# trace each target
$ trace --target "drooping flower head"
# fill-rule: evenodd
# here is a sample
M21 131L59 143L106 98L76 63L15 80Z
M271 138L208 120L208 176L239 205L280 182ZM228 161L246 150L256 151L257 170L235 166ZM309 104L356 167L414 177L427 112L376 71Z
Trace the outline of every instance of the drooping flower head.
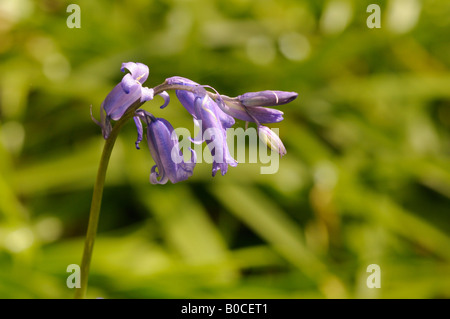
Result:
M190 86L195 89L191 91L181 90L176 90L176 94L180 102L193 117L196 124L201 128L200 133L203 138L196 138L197 142L205 140L210 150L213 160L212 177L220 170L223 176L228 170L228 165L235 167L237 164L236 160L231 157L226 140L226 129L231 127L235 122L232 116L226 114L220 109L215 101L209 96L204 88L197 83L185 78L179 77L166 78L166 83Z
M112 129L111 120L117 121L123 117L130 109L134 110L134 119L138 133L136 144L137 150L144 135L143 123L146 124L146 136L151 155L157 164L151 168L150 181L155 184L164 184L169 180L173 183L185 180L192 175L196 160L196 153L191 149L191 161L185 161L179 146L178 139L171 124L163 118L156 118L151 114L139 108L147 101L152 100L155 92L164 98L164 103L161 108L166 107L170 101L169 95L163 90L174 89L177 97L186 110L190 113L196 125L200 128L199 137L191 141L195 143L206 143L213 157L212 177L220 170L223 176L227 171L229 166L236 166L237 162L230 154L227 143L227 129L232 127L235 123L235 118L249 122L256 123L260 140L282 156L286 154L286 149L276 133L260 123L276 123L283 120L283 111L266 107L280 105L288 103L295 99L298 94L294 92L270 91L249 92L232 98L225 95L221 95L212 87L199 84L189 79L177 76L166 79L164 83L152 89L143 86L150 72L145 64L128 62L122 64L121 72L129 71L107 96L101 105L101 121L96 121L90 112L94 122L101 126L104 139L108 139ZM215 93L206 90L206 88L212 89Z
M143 103L152 99L153 99L153 90L141 85L146 81L149 73L149 70L147 66L141 63L128 62L122 64L121 71L125 73L125 69L129 71L122 79L107 96L101 105L101 120L99 123L97 120L93 119L96 123L102 127L103 136L106 140L108 138L111 130L110 120L119 120L127 110L135 103Z
M219 169L222 175L226 174L229 165L233 167L237 166L237 162L230 154L227 143L227 131L226 133L227 126L220 118L219 112L221 112L214 101L207 95L206 92L197 94L194 101L194 112L198 120L198 122L201 127L201 131L211 153L213 159L212 176L216 176L215 175ZM223 117L226 114L221 114ZM229 121L225 123L231 123Z
M113 120L118 120L133 103L138 100L144 102L153 99L153 90L142 86L148 77L149 71L148 67L145 64L129 62L122 64L121 72L125 72L125 68L131 72L125 75L120 82L106 98L103 104L103 108L108 116Z
M205 89L199 84L191 80L178 76L165 79L168 84L189 86L196 89L193 92L185 90L176 90L176 95L180 102L193 117L196 120L200 120L195 112L194 107L194 101L197 96L202 96L207 93ZM219 120L222 125L225 129L229 128L233 126L235 122L234 118L230 115L220 110L217 105L211 105L214 114L216 112ZM215 101L210 98L208 101L214 103Z
M196 162L196 155L195 151L191 150L191 158L189 162L185 162L181 151L178 144L178 138L171 124L166 120L162 118L156 118L151 114L143 110L137 110L135 119L136 125L140 118L147 124L147 132L146 136L151 155L156 164L151 168L150 181L153 184L165 184L169 179L172 183L176 183L185 180L192 175ZM142 125L138 125L138 135L142 136Z

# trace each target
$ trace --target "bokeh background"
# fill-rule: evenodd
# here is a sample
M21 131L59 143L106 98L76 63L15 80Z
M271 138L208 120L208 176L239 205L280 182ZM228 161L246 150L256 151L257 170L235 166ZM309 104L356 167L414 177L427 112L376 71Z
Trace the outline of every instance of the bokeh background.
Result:
M103 142L99 128L90 120L89 107L93 105L96 117L101 102L122 77L121 62L144 62L151 70L146 86L154 86L177 74L214 87L222 94L234 96L250 91L270 89L300 92L298 100L281 107L286 120L276 125L288 151L275 175L260 175L262 163L240 164L223 176L211 177L211 164L198 164L193 177L179 184L151 185L148 179L153 161L146 146L139 151L134 148L136 133L132 122L124 127L113 152L107 176L98 234L92 262L88 298L450 298L450 1L440 0L328 0L324 1L260 0L75 1L81 7L81 29L69 29L66 24L68 1L0 0L0 298L71 298L74 291L66 286L68 264L80 264L92 192ZM172 103L160 111L161 97L146 104L146 109L169 120L176 127L193 128L192 119L171 93ZM381 7L381 29L368 29L366 7L373 2ZM381 288L369 289L366 284L369 264L379 264L381 271Z

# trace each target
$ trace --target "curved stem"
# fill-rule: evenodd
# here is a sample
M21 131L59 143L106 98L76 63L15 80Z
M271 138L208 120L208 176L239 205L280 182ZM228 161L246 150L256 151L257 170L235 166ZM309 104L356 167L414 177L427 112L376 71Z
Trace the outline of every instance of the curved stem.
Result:
M80 299L84 298L86 293L88 280L89 271L92 255L93 248L97 230L101 206L102 197L106 174L106 173L113 147L117 138L119 132L125 121L119 121L112 130L110 136L106 139L101 157L93 192L87 232L85 242L81 265L81 269L80 288L77 288L75 292L75 298Z
M76 288L75 295L76 300L85 298L87 289L89 272L92 256L93 249L97 231L100 213L103 192L106 175L110 157L117 137L120 130L127 121L134 116L135 112L143 103L138 100L129 107L127 111L114 126L105 142L101 157L93 192L87 231L80 269L80 288ZM170 85L166 83L162 83L154 88L154 95L158 94L166 90L188 90L192 92L193 88L189 86L179 85Z

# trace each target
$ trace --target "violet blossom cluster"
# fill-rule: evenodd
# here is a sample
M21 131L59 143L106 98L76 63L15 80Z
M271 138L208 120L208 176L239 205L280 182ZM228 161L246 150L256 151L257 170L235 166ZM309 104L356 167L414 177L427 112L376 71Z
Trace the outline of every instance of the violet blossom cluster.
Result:
M180 102L193 118L195 124L201 128L198 137L191 142L198 143L206 142L213 158L212 169L212 177L220 170L222 175L226 173L229 165L233 167L239 163L230 155L227 143L227 129L232 127L235 123L235 119L256 123L259 138L274 151L281 156L286 155L286 149L277 135L269 128L263 124L279 122L283 120L283 111L266 107L285 104L291 102L299 95L295 92L269 91L250 92L233 98L220 94L212 87L199 84L186 78L175 76L167 79L163 84L166 90L175 89L176 95ZM154 184L165 184L169 179L173 184L185 180L192 175L196 162L196 152L191 149L190 160L185 161L178 144L178 138L172 126L166 119L157 118L147 111L143 110L140 106L154 97L154 89L143 86L149 75L149 70L147 66L141 63L128 62L122 64L121 72L129 71L107 96L101 105L100 111L101 117L100 121L93 119L102 129L103 138L108 139L112 129L111 120L118 121L133 106L139 103L139 107L133 114L138 133L136 144L137 150L144 135L144 123L146 127L146 138L150 152L155 164L151 169L150 182ZM161 108L166 107L170 101L169 95L165 90L157 94L164 98L164 103ZM213 92L205 90L210 88Z

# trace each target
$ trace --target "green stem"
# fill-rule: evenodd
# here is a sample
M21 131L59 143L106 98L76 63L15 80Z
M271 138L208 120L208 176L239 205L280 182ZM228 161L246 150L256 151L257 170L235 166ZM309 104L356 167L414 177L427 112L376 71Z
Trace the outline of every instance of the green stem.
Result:
M114 126L105 142L98 169L96 181L94 186L88 225L83 254L80 268L81 272L80 284L80 288L76 288L75 295L76 300L85 298L87 289L89 272L93 249L97 231L101 207L102 198L107 169L112 151L116 140L120 130L127 121L133 117L136 110L143 104L139 100L134 103ZM154 88L154 96L166 90L186 90L193 91L192 87L180 85L171 85L163 83Z
M110 136L106 139L101 157L96 180L94 187L89 219L81 265L81 269L80 288L77 288L75 292L75 298L80 299L84 298L86 293L88 280L89 271L92 255L93 248L97 230L101 206L102 197L107 169L112 151L114 145L121 127L124 122L119 126L120 122L118 122L111 131Z

